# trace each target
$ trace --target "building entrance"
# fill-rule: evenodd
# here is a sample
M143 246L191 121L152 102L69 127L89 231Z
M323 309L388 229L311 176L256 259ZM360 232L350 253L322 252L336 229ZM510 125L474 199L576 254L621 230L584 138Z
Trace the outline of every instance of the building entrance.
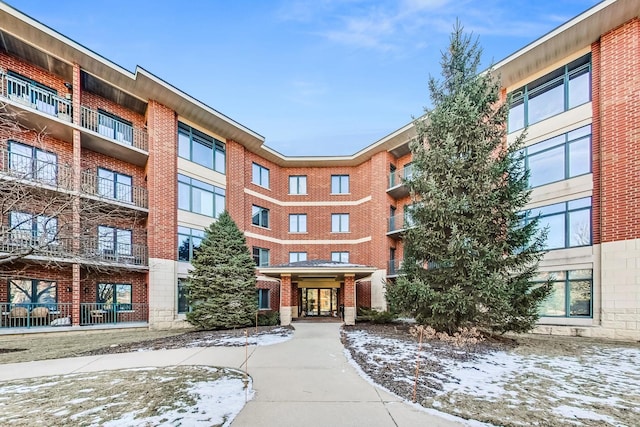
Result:
M338 288L302 288L300 290L301 300L300 305L302 313L301 314L305 316L327 316L338 317Z

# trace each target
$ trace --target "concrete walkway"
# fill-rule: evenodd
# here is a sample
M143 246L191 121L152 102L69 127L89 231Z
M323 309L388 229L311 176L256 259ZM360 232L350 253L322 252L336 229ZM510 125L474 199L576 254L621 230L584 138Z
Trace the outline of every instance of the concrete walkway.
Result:
M89 372L150 366L205 365L232 367L244 370L245 354L248 354L248 371L253 379L253 385L256 395L244 408L232 423L233 427L256 426L293 426L297 427L356 426L380 427L409 426L457 426L461 424L422 411L404 403L398 398L375 387L363 379L349 363L344 355L339 333L340 323L296 323L294 338L281 344L266 346L252 346L246 351L244 347L225 347L191 348L70 358L2 365L0 372L0 381L83 372Z

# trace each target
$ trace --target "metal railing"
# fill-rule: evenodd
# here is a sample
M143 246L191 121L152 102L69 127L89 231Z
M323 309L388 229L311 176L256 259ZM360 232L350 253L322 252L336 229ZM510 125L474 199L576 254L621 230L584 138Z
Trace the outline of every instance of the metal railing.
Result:
M394 171L389 174L389 187L387 188L392 188L397 186L403 184L404 180L410 180L414 175L414 169L412 165L407 165L407 166L399 170Z
M80 325L101 325L112 324L135 323L148 323L148 303L117 303L80 303Z
M16 179L26 180L66 190L73 190L73 169L69 166L47 161L13 152L6 149L0 149L0 172Z
M0 253L21 255L28 254L34 256L41 256L55 258L71 258L74 256L73 249L73 239L69 237L57 235L55 231L46 233L37 234L31 231L8 227L0 227Z
M121 265L144 266L148 265L147 245L137 244L121 243L110 241L100 240L96 238L81 239L81 258L86 261L121 264Z
M81 126L87 129L97 133L109 139L140 149L144 151L148 151L148 139L147 132L143 129L137 128L94 110L81 105Z
M402 266L402 260L400 259L392 259L388 261L387 270L387 275L389 276L398 275Z
M11 101L21 104L28 108L53 116L68 122L72 122L72 103L71 99L62 98L51 91L39 87L23 79L0 72L0 96Z
M413 227L414 223L408 214L399 214L388 218L388 223L387 232L395 232L407 229Z
M48 303L0 303L0 327L5 328L28 328L41 327L72 326L72 303L66 303L46 302Z
M81 189L83 193L93 195L101 198L132 205L143 208L148 208L148 194L147 189L137 186L128 185L116 182L112 180L98 176L93 170L82 171L82 176Z

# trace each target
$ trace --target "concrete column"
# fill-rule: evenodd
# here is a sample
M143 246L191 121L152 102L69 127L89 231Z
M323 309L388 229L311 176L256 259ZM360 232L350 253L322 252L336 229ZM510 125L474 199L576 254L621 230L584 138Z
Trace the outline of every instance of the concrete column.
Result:
M355 325L356 311L355 303L356 301L356 297L355 274L345 274L344 285L344 323L347 325Z
M281 325L285 326L291 324L292 316L292 310L291 301L292 291L291 274L282 274L280 282L280 315Z

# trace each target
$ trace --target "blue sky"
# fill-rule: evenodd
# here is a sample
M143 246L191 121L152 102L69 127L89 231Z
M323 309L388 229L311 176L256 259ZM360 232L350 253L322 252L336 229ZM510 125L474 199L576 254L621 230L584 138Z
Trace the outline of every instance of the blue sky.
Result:
M427 80L429 75L439 76L440 51L445 48L457 17L468 31L477 35L484 50L484 66L500 60L594 5L598 0L308 0L197 0L181 1L67 0L63 1L7 0L9 4L132 72L138 65L265 137L268 146L286 155L337 155L352 154L410 122L413 116L420 116L429 102Z

